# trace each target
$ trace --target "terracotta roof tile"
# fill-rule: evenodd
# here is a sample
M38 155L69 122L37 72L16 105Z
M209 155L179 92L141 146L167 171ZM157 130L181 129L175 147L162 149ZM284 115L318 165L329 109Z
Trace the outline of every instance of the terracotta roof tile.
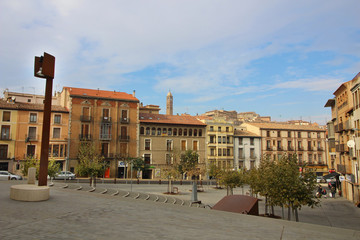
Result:
M204 123L196 119L196 117L186 115L180 115L182 116L177 115L173 115L155 114L145 113L141 113L139 114L140 122L143 123L152 123L169 124L184 125L188 125L207 126Z
M115 99L119 100L123 100L139 102L139 100L131 94L130 94L123 92L112 91L102 90L89 89L79 88L69 87L65 87L63 88L68 90L71 96L91 97L98 98Z
M238 136L251 137L260 137L260 136L254 133L247 131L239 130L235 130L234 132L234 136Z
M42 104L24 103L19 102L17 103L8 103L8 102L4 100L0 100L0 109L18 110L33 111L43 111L44 109L44 105ZM56 105L52 105L51 110L53 112L62 112L67 113L69 112L67 108L60 106Z
M246 123L263 129L274 129L293 130L300 130L317 131L325 131L325 129L316 126L308 125L300 125L281 123Z

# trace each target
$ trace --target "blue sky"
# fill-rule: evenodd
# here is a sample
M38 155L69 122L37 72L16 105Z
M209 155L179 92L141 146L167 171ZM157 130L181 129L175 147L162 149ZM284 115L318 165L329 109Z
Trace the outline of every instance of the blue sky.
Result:
M79 0L75 1L59 0L0 0L0 89L20 92L44 94L44 80L33 77L34 56L40 56L44 51L56 56L56 75L54 81L54 91L66 86L122 91L130 93L136 89L136 95L144 105L151 104L160 105L164 114L167 93L170 89L174 97L174 113L200 114L214 109L235 110L239 112L254 111L263 116L269 116L278 121L301 119L323 124L330 119L330 109L324 107L326 100L333 97L332 93L344 82L351 80L360 70L360 2L356 0L320 0L316 1L260 0L245 1L241 0L173 0L134 0L130 1L112 0Z

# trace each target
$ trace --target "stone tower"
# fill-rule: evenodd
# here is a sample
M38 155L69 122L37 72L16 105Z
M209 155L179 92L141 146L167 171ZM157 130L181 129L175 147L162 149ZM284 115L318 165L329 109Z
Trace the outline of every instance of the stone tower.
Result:
M173 115L173 97L170 91L170 89L168 95L167 93L166 102L166 115Z

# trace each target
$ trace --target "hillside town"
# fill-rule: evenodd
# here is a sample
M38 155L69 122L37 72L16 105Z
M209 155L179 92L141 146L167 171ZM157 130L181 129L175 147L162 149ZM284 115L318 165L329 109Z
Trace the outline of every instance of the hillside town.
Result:
M62 92L55 92L52 98L49 157L59 163L61 170L75 172L78 162L79 145L83 142L92 142L108 166L104 174L104 178L126 178L130 170L125 159L141 157L147 166L138 177L142 179L161 179L163 170L176 161L178 155L188 150L196 151L199 155L198 166L202 171L198 179L210 179L209 168L214 165L222 169L238 170L255 168L259 166L262 157L266 155L275 160L286 154L296 154L299 166L305 164L320 176L335 172L344 197L353 202L359 202L359 173L360 137L359 133L360 113L360 72L351 80L342 84L333 93L334 97L326 102L324 107L331 107L331 120L324 126L301 120L294 120L283 122L271 121L271 116L261 116L254 112L243 112L220 110L213 110L200 115L174 114L174 98L170 90L166 97L166 114L160 114L161 108L157 105L144 105L134 92L130 93L85 88L63 87ZM30 156L38 159L40 155L44 96L5 90L0 105L1 127L0 152L0 169L20 174L23 163Z

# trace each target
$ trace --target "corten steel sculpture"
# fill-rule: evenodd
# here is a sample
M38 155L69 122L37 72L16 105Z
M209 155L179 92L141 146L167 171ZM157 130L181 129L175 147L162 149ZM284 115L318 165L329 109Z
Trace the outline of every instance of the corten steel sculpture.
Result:
M40 164L39 177L38 186L46 186L47 184L48 159L49 143L50 124L51 114L52 89L52 87L55 69L55 57L45 52L44 51L44 56L39 57L35 57L34 70L34 76L37 77L46 79L46 86L44 106L43 126L41 147Z

